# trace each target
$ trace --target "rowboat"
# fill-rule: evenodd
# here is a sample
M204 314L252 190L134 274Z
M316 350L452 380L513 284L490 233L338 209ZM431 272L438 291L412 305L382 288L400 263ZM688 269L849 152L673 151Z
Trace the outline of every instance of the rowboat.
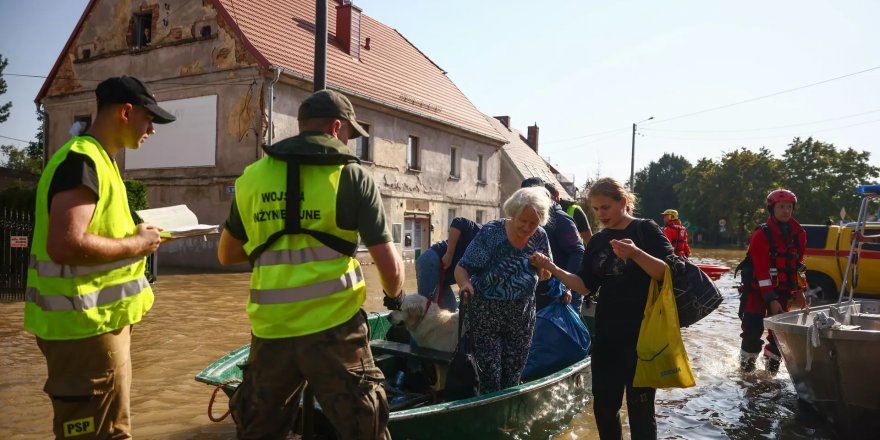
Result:
M694 264L701 269L705 273L713 280L718 280L723 274L728 272L731 270L728 266L712 264L696 263Z
M394 439L449 439L509 437L512 432L518 435L535 435L546 438L559 430L588 405L591 379L590 358L588 357L550 375L492 393L455 401L433 401L431 393L401 392L395 384L386 383L391 410L388 427ZM449 354L411 347L407 344L396 342L398 329L392 329L387 318L388 312L370 314L368 321L371 331L371 347L377 364L390 381L400 376L398 367L413 359L439 363L448 362ZM249 344L231 352L207 367L196 376L194 380L216 387L231 397L241 378L241 371L237 366L246 360L249 352ZM332 428L320 414L320 409L316 403L315 429L322 438L332 438Z

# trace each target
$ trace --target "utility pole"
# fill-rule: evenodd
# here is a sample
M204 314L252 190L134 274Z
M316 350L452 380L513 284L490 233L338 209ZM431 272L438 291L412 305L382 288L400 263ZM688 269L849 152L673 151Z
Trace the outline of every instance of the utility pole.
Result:
M651 120L655 117L652 116L651 117L633 124L632 131L632 139L631 162L631 170L629 183L629 187L630 191L634 190L634 168L635 146L635 141L637 130L637 124Z
M631 169L629 183L629 188L632 192L634 188L634 167L635 145L635 140L637 127L637 123L632 123L632 138L631 161Z

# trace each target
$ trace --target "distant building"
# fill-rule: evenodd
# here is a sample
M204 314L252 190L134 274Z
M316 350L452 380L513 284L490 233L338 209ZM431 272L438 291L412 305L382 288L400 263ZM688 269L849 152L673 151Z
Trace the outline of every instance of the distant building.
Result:
M307 0L275 2L219 0L190 1L180 0L133 2L91 0L36 99L48 114L47 134L50 153L65 143L72 123L90 124L95 113L94 87L109 76L134 75L149 83L163 107L173 110L179 122L157 128L157 132L141 150L128 150L117 159L125 177L147 183L151 208L186 203L204 223L221 223L227 217L234 181L246 166L262 156L261 145L297 134L296 112L300 103L313 89L313 55L315 31L315 2ZM351 151L359 156L380 187L395 241L408 257L446 235L447 225L455 216L489 219L498 216L501 161L499 151L505 141L443 71L396 30L367 16L350 2L330 1L328 24L327 86L348 96L371 137L350 142ZM216 236L207 241L187 239L161 247L162 264L215 267Z
M557 178L558 174L538 153L539 130L537 124L527 127L527 136L512 128L510 116L498 116L494 117L486 116L487 119L508 142L503 148L503 158L501 162L501 198L502 202L515 192L526 178L537 177L553 184L560 193L561 198L569 200L575 199Z

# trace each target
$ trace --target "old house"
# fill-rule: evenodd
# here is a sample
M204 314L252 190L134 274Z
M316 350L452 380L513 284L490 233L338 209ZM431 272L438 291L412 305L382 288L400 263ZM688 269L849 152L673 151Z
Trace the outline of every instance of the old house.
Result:
M525 178L538 177L553 184L559 192L562 199L571 200L575 198L558 178L562 176L538 154L539 130L537 124L528 127L526 136L511 126L511 118L507 116L498 116L494 117L486 116L487 120L504 136L508 143L504 145L502 155L500 188L502 202L517 190Z
M204 223L223 223L233 196L233 183L246 166L263 155L261 145L297 134L296 112L300 103L313 89L315 2L307 0L270 1L196 0L91 0L36 99L48 115L47 126L49 154L65 142L72 123L89 124L95 112L93 89L108 76L135 75L149 84L163 107L173 110L179 122L157 128L157 132L140 150L128 150L117 159L125 177L147 183L151 208L186 203ZM360 121L372 136L349 143L379 185L395 239L406 256L445 237L447 223L455 216L489 219L498 216L501 157L499 151L505 140L436 64L396 30L365 15L361 9L347 1L330 1L328 24L327 87L345 93L353 103ZM160 260L165 264L214 266L216 237L208 240L187 239L163 246Z

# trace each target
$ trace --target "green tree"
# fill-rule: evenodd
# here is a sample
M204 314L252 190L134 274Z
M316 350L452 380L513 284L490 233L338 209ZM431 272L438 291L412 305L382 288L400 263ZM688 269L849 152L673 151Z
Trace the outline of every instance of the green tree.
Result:
M15 170L29 172L35 174L39 174L42 167L42 157L36 158L28 157L26 149L19 149L12 145L2 145L0 148L0 153L6 156L6 160L3 166Z
M642 217L653 219L662 225L662 217L661 212L668 208L679 209L679 201L675 186L684 180L687 173L692 167L691 163L681 156L666 153L656 162L652 161L648 166L636 173L634 191L638 195L640 202L637 206L637 213Z
M689 213L689 219L695 226L706 231L706 239L722 243L733 241L744 242L755 227L765 219L766 215L764 204L767 193L778 185L779 163L765 147L756 152L743 148L725 154L718 163L708 159L702 159L687 174L684 180L674 188L678 191L679 203L683 210ZM718 223L720 219L727 219L727 229L723 234L719 230Z
M697 228L698 233L702 232L707 240L714 240L717 229L713 225L717 223L717 218L713 217L711 206L712 202L712 195L714 189L708 186L716 182L715 175L718 171L718 164L709 159L703 158L685 173L684 179L674 187L678 198L678 204L680 212L687 212L689 222Z
M7 90L7 84L3 77L3 73L8 63L8 59L3 58L0 54L0 95L6 94ZM7 103L0 105L0 123L4 122L8 119L10 111L12 107L12 102L7 102Z
M784 154L782 164L781 186L794 192L798 198L798 206L794 216L802 223L823 223L827 218L839 216L840 209L844 208L855 219L860 205L860 199L855 191L856 185L875 183L880 172L880 168L869 165L870 153L866 151L859 152L851 148L845 150L836 148L833 144L821 142L810 137L805 140L795 137Z

